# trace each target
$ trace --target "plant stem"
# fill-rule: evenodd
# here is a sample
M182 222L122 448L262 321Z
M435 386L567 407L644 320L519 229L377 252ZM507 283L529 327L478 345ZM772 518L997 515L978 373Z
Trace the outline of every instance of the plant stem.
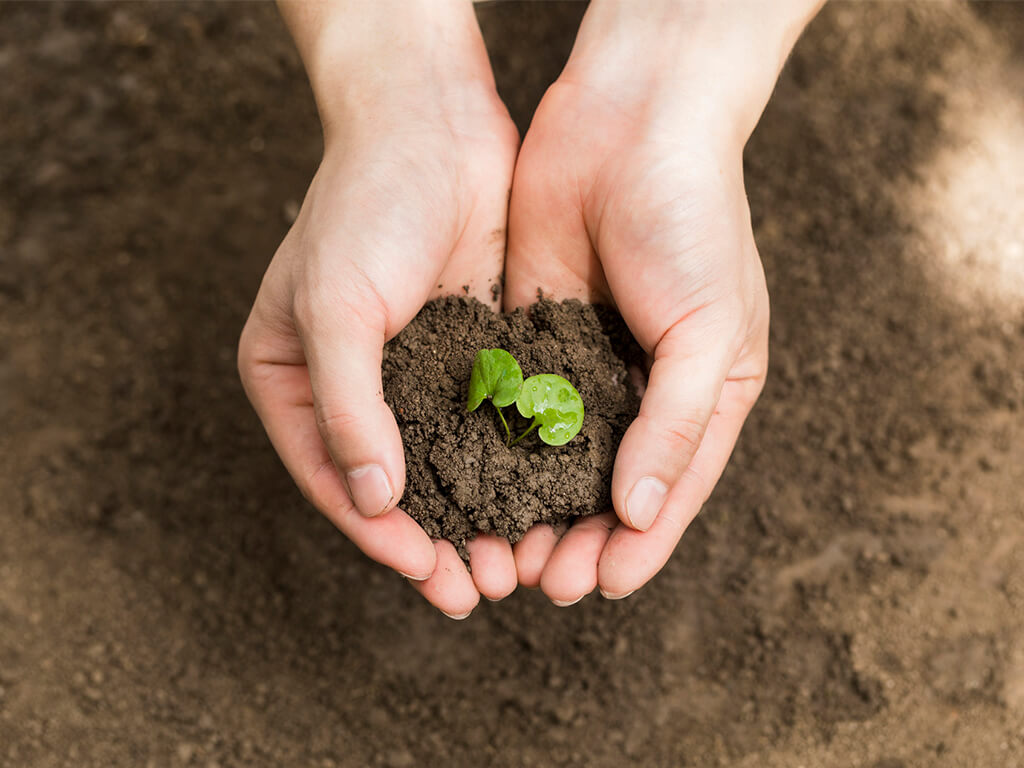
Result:
M511 439L511 434L510 429L505 418L502 413L501 408L495 405L495 408L504 427L506 434L506 446L509 446L509 442Z
M509 448L510 447L514 446L539 426L540 422L536 417L533 422L527 430L525 431L509 444Z

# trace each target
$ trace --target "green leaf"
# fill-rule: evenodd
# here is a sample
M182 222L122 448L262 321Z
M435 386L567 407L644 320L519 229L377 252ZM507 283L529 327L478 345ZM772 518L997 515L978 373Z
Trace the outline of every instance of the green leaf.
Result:
M467 405L467 410L474 411L485 399L491 399L494 405L499 408L513 404L519 395L523 382L522 370L513 356L507 351L500 349L485 349L478 352L473 365L469 386Z
M516 404L520 414L527 418L534 418L540 425L538 433L542 441L549 445L556 446L563 445L577 435L582 425L584 416L584 406L581 396L571 383L563 377L552 374L540 374L528 378L524 382Z

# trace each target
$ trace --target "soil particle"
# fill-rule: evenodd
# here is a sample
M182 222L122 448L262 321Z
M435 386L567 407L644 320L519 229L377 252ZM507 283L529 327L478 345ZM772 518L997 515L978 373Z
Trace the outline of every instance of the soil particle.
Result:
M448 538L465 555L465 543L479 531L493 532L515 542L536 522L556 524L575 517L611 510L610 479L617 446L639 407L639 398L630 383L628 365L642 355L615 311L571 301L546 301L500 316L475 299L450 297L433 301L385 349L383 372L385 398L394 410L405 445L408 478L401 506L434 537ZM510 350L527 376L552 372L567 378L579 391L587 409L580 434L558 449L545 445L533 434L509 449L494 407L486 403L473 412L466 412L466 393L474 357L484 347ZM529 424L512 406L502 410L514 434L520 434Z

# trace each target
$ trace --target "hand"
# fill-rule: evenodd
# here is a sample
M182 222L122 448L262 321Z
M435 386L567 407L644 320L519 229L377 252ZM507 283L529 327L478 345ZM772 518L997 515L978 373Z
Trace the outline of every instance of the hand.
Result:
M715 6L652 3L638 6L594 0L565 71L539 106L517 162L511 204L506 286L506 308L531 303L539 287L546 295L614 303L652 362L640 412L621 442L612 477L614 512L580 520L560 538L549 526L535 526L514 549L521 583L540 587L558 605L572 604L597 586L607 598L623 598L647 582L663 565L719 479L747 415L762 388L767 369L768 295L753 236L743 183L742 152L795 35L792 22L772 34L772 22L756 19L763 6L725 5L725 20Z
M404 574L437 608L457 619L469 614L483 594L495 600L515 590L516 577L510 545L494 536L480 537L471 545L472 579L449 541L432 543L420 526L396 506L405 485L405 468L400 433L382 394L381 365L383 343L398 333L430 298L468 286L479 299L493 303L489 289L503 268L507 201L519 137L497 93L470 5L403 2L400 7L354 0L349 9L346 3L283 6L306 63L324 124L325 152L296 220L270 264L240 341L239 367L244 386L278 453L303 494L366 554Z

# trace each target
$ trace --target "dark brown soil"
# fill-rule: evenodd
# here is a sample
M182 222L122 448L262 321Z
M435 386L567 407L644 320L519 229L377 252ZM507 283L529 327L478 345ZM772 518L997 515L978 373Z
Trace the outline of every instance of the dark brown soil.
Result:
M271 3L1 3L0 8L0 767L5 768L479 768L820 768L1008 768L1024 766L1024 345L1024 5L829 2L799 42L745 155L746 187L772 299L772 362L765 390L713 495L658 578L624 602L592 597L558 610L538 591L522 590L456 624L437 613L399 577L368 561L298 495L240 389L234 363L237 338L264 270L317 166L321 146L314 104L292 45ZM585 4L500 2L478 6L501 88L520 125L562 62Z
M559 524L580 516L611 510L610 478L618 443L640 406L627 366L642 354L636 344L617 349L630 336L615 312L574 301L541 301L529 309L498 315L476 299L450 297L433 301L385 349L383 373L385 398L395 413L403 438L407 467L406 490L400 505L434 537L450 539L465 557L465 543L478 531L495 533L515 542L536 522ZM567 378L579 391L586 407L581 433L563 447L546 446L533 434L509 449L505 444L505 432L489 402L472 412L466 410L467 388L476 351L487 348L504 348L514 356L527 376L550 372ZM515 436L529 425L512 406L503 411Z

